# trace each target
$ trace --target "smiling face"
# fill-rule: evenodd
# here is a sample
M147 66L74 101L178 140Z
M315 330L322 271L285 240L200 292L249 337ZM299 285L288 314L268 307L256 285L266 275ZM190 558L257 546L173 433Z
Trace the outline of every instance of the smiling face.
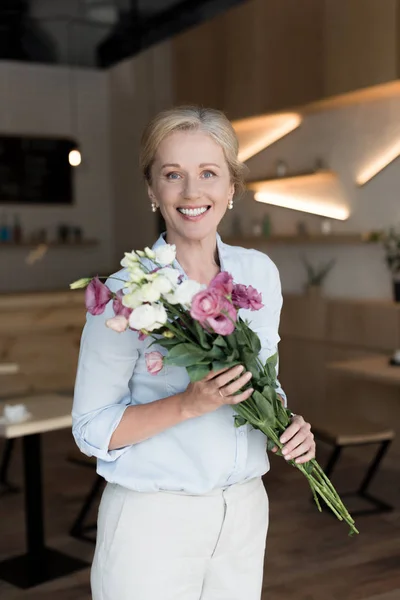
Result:
M199 130L193 131L176 131L165 138L158 147L151 170L151 183L149 187L149 198L159 206L169 231L173 231L180 236L192 240L199 240L215 233L218 225L226 211L229 200L233 197L234 187L223 150L209 135Z

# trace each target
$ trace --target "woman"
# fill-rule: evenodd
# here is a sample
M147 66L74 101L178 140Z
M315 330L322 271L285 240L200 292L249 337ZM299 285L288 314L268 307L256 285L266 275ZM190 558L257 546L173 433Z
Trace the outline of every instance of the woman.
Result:
M131 330L118 334L105 326L105 321L113 314L111 302L102 316L88 316L82 337L73 411L73 432L77 443L83 452L98 458L98 471L107 481L99 511L97 541L91 579L94 600L260 600L265 544L268 521L268 500L261 478L269 469L265 435L249 426L235 427L231 405L249 398L251 389L235 395L252 376L240 366L212 374L197 383L191 383L184 368L166 366L154 376L146 368L146 354L163 348L148 347L151 341L140 341L137 333ZM264 253L223 244L216 229L228 207L232 208L235 191L242 185L242 165L237 159L238 143L230 121L219 111L184 106L161 113L148 126L142 139L141 164L153 212L160 209L166 224L166 234L160 236L153 248L168 243L177 245L177 267L183 275L207 285L220 270L230 271L236 283L251 284L262 292L264 307L251 315L252 326L262 341L262 360L277 351L279 318L282 301L279 277L276 267ZM304 463L314 457L315 447L309 424L300 416L295 416L283 437L286 456ZM120 282L110 279L107 284L115 291L121 287ZM117 277L125 278L123 269Z

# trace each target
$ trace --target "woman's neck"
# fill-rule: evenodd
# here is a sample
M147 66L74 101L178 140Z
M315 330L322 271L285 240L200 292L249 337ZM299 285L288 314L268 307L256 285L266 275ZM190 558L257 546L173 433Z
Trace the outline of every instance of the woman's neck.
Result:
M216 232L200 240L190 240L181 237L172 232L167 231L166 238L167 243L176 245L176 257L178 262L188 277L202 283L208 284L211 280L220 270L218 251L216 241Z

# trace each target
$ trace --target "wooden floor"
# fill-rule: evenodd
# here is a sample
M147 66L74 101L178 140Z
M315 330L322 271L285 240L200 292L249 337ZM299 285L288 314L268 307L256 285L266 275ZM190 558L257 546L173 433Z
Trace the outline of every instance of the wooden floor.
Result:
M361 535L355 538L348 538L346 526L327 514L319 514L309 499L306 483L299 474L275 457L272 458L272 470L265 479L271 506L271 523L269 532L262 600L400 600L400 469L397 456L389 455L371 490L396 506L395 512L377 516L360 517L357 522ZM72 465L64 459L74 445L68 432L44 435L44 466L46 509L46 529L48 545L79 557L91 561L93 545L71 539L66 533L92 480L93 474L87 469ZM76 574L27 591L22 591L0 581L0 600L90 600L89 568ZM0 497L0 559L22 552L24 547L24 519L22 494ZM335 480L339 487L355 480L361 461L370 458L366 450L358 456L353 456L340 472L340 478ZM21 483L21 457L19 448L13 462L13 481ZM321 463L326 456L325 449L320 449Z

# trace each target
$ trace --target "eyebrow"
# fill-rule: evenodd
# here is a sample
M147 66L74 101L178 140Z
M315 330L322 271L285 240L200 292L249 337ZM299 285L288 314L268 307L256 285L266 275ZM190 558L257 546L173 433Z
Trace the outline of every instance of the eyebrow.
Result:
M211 163L202 163L198 166L201 168L203 168L207 166L213 166L218 168L222 168L218 164L210 162ZM177 168L181 168L181 166L179 164L175 163L165 163L167 164L163 164L161 168L170 167Z

